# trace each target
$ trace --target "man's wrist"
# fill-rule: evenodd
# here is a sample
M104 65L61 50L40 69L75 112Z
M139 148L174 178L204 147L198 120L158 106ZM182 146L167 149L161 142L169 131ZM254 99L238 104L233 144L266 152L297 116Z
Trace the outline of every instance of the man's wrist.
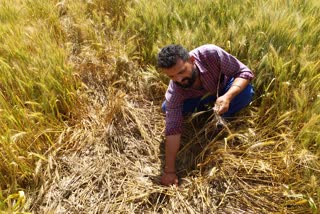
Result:
M176 171L168 171L164 170L164 173L167 174L176 174Z
M234 96L233 97L233 93L232 95L229 91L229 94L228 92L222 96L224 96L226 98L224 99L230 103L232 100Z
M164 172L168 174L172 173L176 173L176 172L175 168L173 168L165 167L164 170Z

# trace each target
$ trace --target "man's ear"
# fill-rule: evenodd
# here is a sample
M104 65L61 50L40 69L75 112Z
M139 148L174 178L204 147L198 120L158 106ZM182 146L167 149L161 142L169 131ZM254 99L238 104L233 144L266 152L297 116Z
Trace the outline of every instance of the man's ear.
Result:
M193 64L195 60L195 58L192 54L189 58L189 62Z

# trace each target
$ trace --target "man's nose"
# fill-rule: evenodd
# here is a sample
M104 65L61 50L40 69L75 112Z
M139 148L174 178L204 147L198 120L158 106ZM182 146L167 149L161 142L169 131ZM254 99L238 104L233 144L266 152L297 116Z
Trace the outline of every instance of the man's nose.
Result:
M178 83L182 82L183 78L184 77L179 76L174 78L176 79L173 81L180 82Z

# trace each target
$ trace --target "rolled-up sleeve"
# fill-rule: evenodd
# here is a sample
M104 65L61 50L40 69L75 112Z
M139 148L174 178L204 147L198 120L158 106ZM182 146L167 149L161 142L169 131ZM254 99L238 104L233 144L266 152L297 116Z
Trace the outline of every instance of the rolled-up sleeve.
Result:
M221 72L227 76L233 77L235 78L239 77L245 79L247 79L251 81L254 77L254 75L252 71L245 65L240 61L232 55L228 53L221 48L217 46L215 46L217 56L219 63L220 61L220 66Z

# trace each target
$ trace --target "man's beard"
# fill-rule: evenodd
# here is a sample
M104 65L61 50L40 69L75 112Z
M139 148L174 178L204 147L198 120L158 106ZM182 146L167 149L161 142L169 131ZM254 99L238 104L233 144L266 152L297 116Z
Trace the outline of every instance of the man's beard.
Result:
M182 83L184 84L174 81L176 84L182 88L189 88L193 85L196 80L197 74L197 70L195 67L192 71L192 76L190 77L186 77L180 82L185 82L186 80L186 83Z

